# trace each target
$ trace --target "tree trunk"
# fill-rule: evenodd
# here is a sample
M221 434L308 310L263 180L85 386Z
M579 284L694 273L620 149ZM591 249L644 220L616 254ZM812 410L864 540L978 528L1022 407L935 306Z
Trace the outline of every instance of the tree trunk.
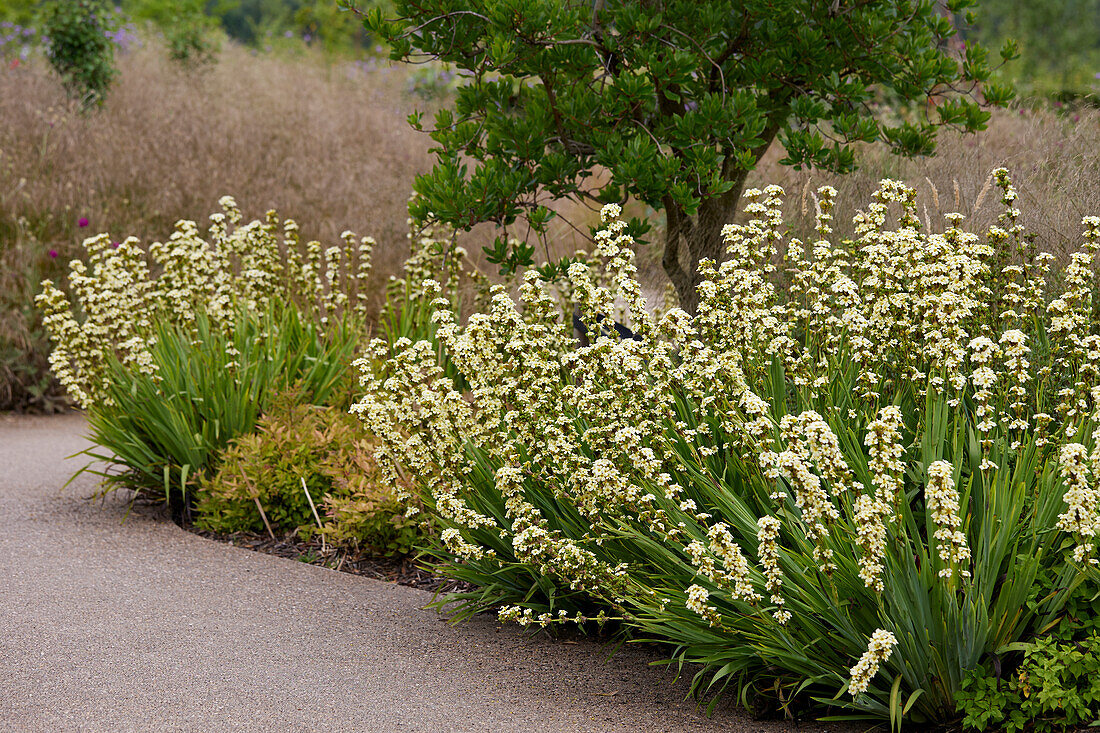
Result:
M676 204L668 200L665 207L667 224L662 265L676 290L681 307L686 311L694 315L699 303L697 287L700 283L699 264L702 259L710 259L717 263L725 259L721 231L724 225L733 223L737 204L742 194L747 176L747 171L738 174L732 179L733 187L724 195L703 201L694 217L686 216ZM688 267L684 267L680 260L681 243L686 244Z
M727 154L723 166L723 179L733 184L730 190L723 194L703 200L695 216L689 216L667 195L663 201L666 214L665 248L662 260L663 267L676 290L681 308L693 315L697 312L699 301L697 288L700 283L699 264L702 259L709 259L717 263L725 259L721 231L726 224L732 223L747 179L748 171L736 168L731 155ZM761 136L763 143L752 152L758 162L776 137L779 127L776 122L770 122ZM681 243L686 244L688 267L684 267L680 255Z

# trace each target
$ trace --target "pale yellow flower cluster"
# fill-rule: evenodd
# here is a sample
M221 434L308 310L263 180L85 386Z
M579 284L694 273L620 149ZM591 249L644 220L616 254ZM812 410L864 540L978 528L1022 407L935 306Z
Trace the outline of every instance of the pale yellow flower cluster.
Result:
M881 409L876 419L868 425L864 442L869 452L869 460L868 465L875 490L875 500L886 507L892 507L899 499L904 469L901 459L904 451L901 442L901 430L903 419L900 409L892 405Z
M859 576L866 586L880 594L884 589L884 585L881 577L884 569L885 546L887 517L889 513L889 507L867 494L859 494L854 504L853 522L855 526L857 542L862 551L858 561L860 567Z
M556 624L574 623L579 625L591 620L602 626L608 619L602 610L596 617L590 619L582 614L578 613L570 617L564 609L560 609L556 615L546 612L536 615L531 608L516 606L504 606L498 612L498 619L503 622L513 622L525 627L536 626L543 628Z
M344 246L326 249L322 267L320 243L309 242L304 262L299 254L298 225L289 219L282 223L282 242L279 236L280 222L273 210L263 220L240 225L242 217L235 201L226 195L219 202L224 211L212 215L205 238L194 221L181 220L167 241L151 243L146 253L133 237L115 245L105 233L84 241L88 261L74 260L70 263L69 289L72 298L47 279L37 300L54 347L49 359L56 375L77 403L86 408L105 398L107 385L106 363L112 354L126 367L155 375L150 349L154 323L166 323L191 329L200 310L220 331L231 332L239 308L264 312L275 298L293 303L323 322L349 307L349 292L355 291L354 312L362 316L366 313L366 279L370 270L372 239L358 240L348 231L343 237Z
M457 556L469 559L482 559L486 554L485 550L464 540L458 529L453 528L449 528L442 531L440 535L440 540L446 548Z
M1093 310L1092 299L1095 261L1100 248L1100 217L1090 216L1083 219L1085 245L1081 251L1072 253L1069 264L1064 271L1064 291L1048 305L1048 311L1052 316L1049 330L1052 341L1057 337L1055 364L1065 372L1075 371L1083 377L1091 376L1095 379L1099 366L1100 349L1096 348L1095 335L1090 333ZM1059 391L1060 401L1057 409L1065 422L1072 422L1089 408L1085 397L1091 385L1081 378Z
M781 595L783 580L783 574L778 562L779 552L778 540L781 526L780 521L774 517L765 516L758 519L758 554L765 578L765 589L770 595L769 599L774 606L773 616L780 625L786 624L791 619L791 613L785 609L785 600Z
M850 671L851 677L849 685L849 691L854 698L867 691L871 681L877 673L882 663L888 661L898 641L893 633L879 628L874 632L869 641L867 650L856 664Z
M962 521L959 515L959 496L952 477L953 467L951 463L941 460L932 463L928 468L928 480L925 492L927 507L933 522L937 528L934 533L938 555L944 566L939 572L940 577L951 578L957 568L965 568L965 564L971 557L965 534L960 529ZM970 570L959 569L958 573L963 579L971 577Z
M760 600L760 595L753 589L749 565L740 548L734 541L727 524L719 523L711 527L708 533L709 547L697 540L689 543L686 549L699 573L718 586L729 592L733 598L752 604ZM721 561L721 570L714 563L715 557Z
M975 416L978 420L976 427L979 432L983 434L982 441L983 449L987 450L993 442L984 436L996 427L996 423L990 402L993 397L992 389L996 383L998 375L990 366L998 350L997 345L987 337L980 336L971 340L969 345L971 361L975 366L970 378L975 390L973 397L976 405Z
M44 314L43 323L56 346L48 358L55 375L77 403L85 407L104 396L108 385L105 369L109 355L115 355L123 365L150 374L156 373L148 351L147 335L151 330L153 314L147 304L156 295L149 279L149 271L136 240L128 239L114 248L107 234L86 239L84 244L89 255L88 264L75 259L70 265L70 285L84 321L78 321L72 310L68 297L47 280L42 283L43 290L35 300Z
M708 590L701 586L697 585L691 585L687 590L687 596L686 607L700 616L707 620L710 626L717 626L722 622L715 606L707 605L710 595Z
M1057 527L1063 531L1076 536L1078 543L1074 550L1074 559L1079 562L1087 561L1094 565L1098 564L1097 559L1092 557L1094 539L1100 530L1100 445L1092 452L1091 461L1085 447L1079 443L1069 443L1060 450L1059 463L1066 490L1064 497L1066 511L1059 516Z
M778 465L781 477L793 488L796 506L800 509L807 536L814 544L814 559L824 573L828 574L837 568L832 558L833 551L824 545L829 536L828 525L838 520L840 515L824 488L818 475L812 471L808 452L803 444L805 424L814 420L820 423L820 416L813 412L807 420L785 415L781 422L782 435L790 447L778 455Z

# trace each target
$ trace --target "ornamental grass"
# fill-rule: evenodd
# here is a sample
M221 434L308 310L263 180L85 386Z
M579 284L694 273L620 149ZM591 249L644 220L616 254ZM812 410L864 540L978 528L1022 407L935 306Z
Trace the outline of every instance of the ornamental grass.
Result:
M603 265L574 262L566 280L592 342L580 347L558 299L537 272L527 272L516 296L496 285L489 306L462 321L448 297L434 299L434 341L376 340L359 366L366 395L353 407L376 438L390 474L412 477L417 497L443 528L434 553L440 569L479 588L444 599L461 616L496 607L501 618L539 627L615 619L636 636L670 643L673 663L698 663L697 692L732 687L740 699L845 718L936 723L954 720L961 681L994 655L1010 655L1060 621L1068 602L1097 588L1095 536L1100 526L1100 451L1094 431L1100 416L1100 301L1095 274L1100 217L1083 218L1083 244L1060 270L1025 234L1009 174L1001 168L991 178L1003 204L998 220L979 234L954 212L935 230L920 216L914 189L887 179L853 220L849 239L834 235L835 189L816 191L816 231L804 241L787 236L779 186L746 192L748 222L725 227L726 261L704 262L699 311L653 312L637 279L632 245L616 205L604 207L595 251ZM630 328L631 338L602 327L609 316Z

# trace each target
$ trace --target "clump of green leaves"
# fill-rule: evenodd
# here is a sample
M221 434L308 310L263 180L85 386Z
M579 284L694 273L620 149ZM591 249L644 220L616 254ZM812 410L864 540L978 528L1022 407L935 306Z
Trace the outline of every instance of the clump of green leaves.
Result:
M420 503L413 497L400 498L395 488L404 491L408 486L391 487L375 461L373 444L364 438L356 427L355 433L358 437L353 450L334 451L325 466L326 475L332 480L333 490L324 499L325 511L323 533L333 543L387 556L412 554L433 532L430 516L419 512ZM341 412L341 419L347 419L347 415Z
M172 61L189 70L194 70L214 63L219 47L217 40L217 20L205 12L206 3L202 0L136 0L128 4L128 10L136 20L149 21L163 34L169 57Z
M1016 673L999 679L982 668L964 680L957 696L960 711L965 715L963 722L966 727L981 730L991 729L1013 733L1024 730L1045 731L1075 730L1082 726L1100 724L1100 635L1093 633L1081 642L1060 642L1054 639L1042 639L1029 646Z
M198 496L196 526L216 532L266 532L269 525L274 532L297 531L303 538L319 532L335 544L386 555L409 554L422 535L423 517L406 516L406 507L392 487L383 482L372 457L372 446L351 417L341 410L298 403L293 392L259 421L257 432L240 437L226 452L219 471L201 484Z
M69 94L80 101L85 108L100 105L117 73L114 63L114 44L108 34L117 23L111 3L106 0L54 0L43 5L41 26L43 34L49 38L46 53L48 60L62 79Z
M186 69L192 70L212 64L216 58L219 47L213 35L212 23L200 12L185 12L181 10L164 28L165 39L170 59Z
M196 508L199 528L226 533L240 531L265 532L265 518L272 528L281 531L298 529L306 536L317 529L312 507L319 505L324 495L332 490L332 482L323 469L330 452L352 443L347 426L331 419L323 409L300 404L260 419L257 432L239 437L226 452L219 471L200 486Z
M1012 645L1002 657L992 657L964 679L956 698L965 727L978 730L1021 731L1063 731L1100 723L1100 588L1095 581L1083 584L1068 601L1063 615L1047 636L1029 644ZM1045 578L1040 587L1050 587L1053 578ZM1037 598L1027 605L1035 605Z

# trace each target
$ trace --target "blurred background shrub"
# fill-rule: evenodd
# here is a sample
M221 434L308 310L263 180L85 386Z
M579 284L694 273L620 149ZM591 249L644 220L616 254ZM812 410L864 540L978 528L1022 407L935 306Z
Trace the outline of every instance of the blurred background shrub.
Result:
M54 0L43 4L40 21L41 33L40 38L44 38L45 54L51 65L61 78L68 93L80 103L82 109L101 105L109 88L117 74L114 64L115 45L111 37L119 22L113 7L107 0Z

